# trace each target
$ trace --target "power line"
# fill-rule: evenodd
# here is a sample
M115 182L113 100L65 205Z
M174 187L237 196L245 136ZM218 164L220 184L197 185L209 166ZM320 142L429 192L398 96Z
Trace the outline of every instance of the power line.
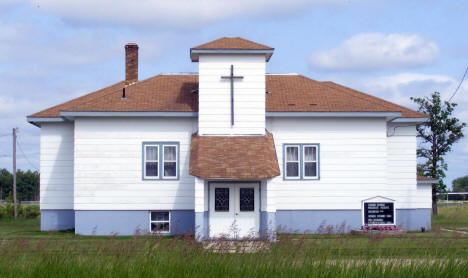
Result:
M28 158L22 148L20 142L19 144L19 140L17 140L17 144L24 157L26 160L30 165L31 166L39 172L38 166L37 168Z
M462 78L459 83L456 89L448 101L450 102L453 97L455 96L462 84L463 83L468 71L468 65L467 67L462 77Z

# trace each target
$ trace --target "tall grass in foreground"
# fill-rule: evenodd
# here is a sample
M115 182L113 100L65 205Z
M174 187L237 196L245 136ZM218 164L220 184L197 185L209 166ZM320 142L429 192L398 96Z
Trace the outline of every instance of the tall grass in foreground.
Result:
M232 245L215 241L213 249L207 249L190 237L168 238L140 236L129 239L114 237L97 239L88 237L77 237L73 239L53 239L49 238L35 239L16 238L12 239L3 239L0 243L0 277L393 277L465 277L468 272L466 238L450 236L435 244L433 238L420 239L412 244L417 238L409 239L365 238L348 236L332 237L328 240L308 238L281 236L278 243L257 242L256 248L244 250L247 252L232 252ZM243 246L244 242L240 242L238 246Z

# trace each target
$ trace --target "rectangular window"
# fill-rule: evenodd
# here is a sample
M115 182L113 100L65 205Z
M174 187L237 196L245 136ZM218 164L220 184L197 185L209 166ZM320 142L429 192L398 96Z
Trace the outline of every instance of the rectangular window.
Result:
M144 177L147 179L156 179L160 176L158 175L159 155L159 146L157 145L145 145L144 152L145 157L144 160Z
M175 145L164 145L163 166L164 167L163 172L164 178L176 178L177 176L177 146Z
M169 211L152 211L150 214L150 228L151 232L156 233L169 233L170 231L170 215Z
M304 179L310 179L317 178L317 172L318 174L317 167L317 146L314 146L306 145L304 146L303 147L303 167Z
M313 179L319 179L319 144L285 144L283 154L284 166L283 171L284 179L292 180Z
M218 212L224 212L229 211L229 203L230 199L229 192L229 188L215 188L215 201L214 199L215 207L215 211Z
M143 179L153 180L162 179L179 179L179 143L171 142L143 142Z
M297 180L300 176L299 175L299 162L300 164L299 157L299 150L300 146L293 146L289 145L291 146L286 146L285 161L285 169L286 173L285 174L287 178L291 178L292 179L296 178Z
M239 197L239 201L240 211L254 211L255 205L255 195L254 188L240 188Z

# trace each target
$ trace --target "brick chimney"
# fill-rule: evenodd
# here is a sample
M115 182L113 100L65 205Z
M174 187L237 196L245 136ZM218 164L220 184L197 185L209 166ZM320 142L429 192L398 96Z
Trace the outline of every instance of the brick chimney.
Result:
M125 76L126 74L125 80L127 84L129 84L137 81L138 79L138 45L135 43L129 43L125 45L125 63L126 69Z

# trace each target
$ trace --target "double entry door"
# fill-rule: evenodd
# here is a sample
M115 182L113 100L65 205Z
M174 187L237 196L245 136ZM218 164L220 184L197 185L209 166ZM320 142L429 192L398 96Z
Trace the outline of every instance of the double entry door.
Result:
M259 237L260 213L259 183L218 183L210 182L209 207L209 234L211 238L220 238L220 237L232 239L253 238Z

